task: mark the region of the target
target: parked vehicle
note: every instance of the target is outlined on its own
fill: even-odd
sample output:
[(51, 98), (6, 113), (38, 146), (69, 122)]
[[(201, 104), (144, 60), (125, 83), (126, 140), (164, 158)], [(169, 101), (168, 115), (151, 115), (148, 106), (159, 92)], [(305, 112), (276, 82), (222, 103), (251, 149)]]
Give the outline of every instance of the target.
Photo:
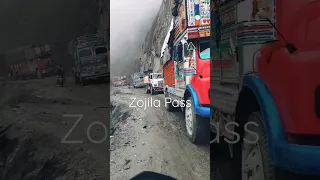
[[(260, 2), (249, 0), (240, 1), (230, 0), (215, 4), (211, 16), (217, 25), (212, 27), (212, 34), (215, 34), (211, 47), (214, 56), (211, 60), (211, 85), (210, 94), (212, 115), (211, 120), (211, 129), (216, 135), (216, 139), (211, 143), (217, 143), (215, 147), (228, 151), (235, 165), (233, 174), (243, 180), (248, 179), (278, 179), (275, 169), (279, 168), (291, 172), (315, 175), (320, 175), (320, 75), (319, 71), (320, 67), (319, 40), (318, 36), (320, 12), (320, 1), (285, 0), (265, 1)], [(222, 139), (228, 143), (221, 143)], [(279, 179), (287, 179), (284, 176)], [(219, 123), (220, 129), (216, 128)], [(247, 174), (252, 174), (249, 178)], [(216, 142), (221, 139), (220, 143)]]
[(133, 87), (136, 88), (140, 88), (145, 86), (143, 78), (144, 78), (144, 73), (138, 72), (137, 72), (132, 75), (133, 83)]
[(101, 36), (95, 34), (93, 35), (88, 35), (82, 36), (76, 39), (74, 53), (75, 62), (75, 66), (73, 70), (75, 82), (76, 84), (80, 84), (84, 86), (88, 84), (91, 80), (95, 80), (99, 79), (108, 81), (110, 77), (110, 73), (108, 65), (109, 65), (108, 61), (109, 59), (108, 54), (108, 50), (106, 44)]
[[(176, 107), (181, 108), (185, 114), (186, 127), (188, 136), (191, 142), (196, 144), (209, 143), (209, 135), (210, 131), (209, 127), (210, 110), (209, 106), (210, 102), (208, 95), (210, 84), (210, 43), (209, 39), (210, 35), (210, 1), (203, 1), (201, 7), (194, 1), (188, 1), (188, 7), (186, 0), (174, 1), (177, 3), (172, 11), (175, 24), (170, 37), (173, 41), (173, 43), (167, 43), (174, 45), (168, 48), (173, 49), (173, 57), (170, 66), (175, 68), (167, 69), (168, 65), (166, 63), (164, 67), (165, 83), (165, 90), (166, 107), (168, 111), (172, 111)], [(196, 12), (201, 12), (200, 19), (195, 19), (193, 13)], [(192, 11), (184, 8), (189, 7), (193, 7)], [(169, 74), (173, 75), (174, 79), (174, 84), (172, 81), (172, 76), (168, 75)]]
[(52, 52), (49, 45), (32, 45), (34, 46), (23, 47), (15, 49), (11, 51), (6, 54), (6, 63), (10, 66), (10, 70), (14, 76), (18, 74), (20, 76), (16, 76), (17, 79), (19, 79), (42, 78), (46, 76), (50, 76), (54, 75), (55, 69), (57, 62), (52, 59)]
[(147, 76), (146, 80), (147, 79), (145, 83), (146, 91), (147, 95), (149, 93), (151, 93), (152, 96), (153, 95), (157, 93), (164, 93), (163, 77), (161, 73), (151, 73)]

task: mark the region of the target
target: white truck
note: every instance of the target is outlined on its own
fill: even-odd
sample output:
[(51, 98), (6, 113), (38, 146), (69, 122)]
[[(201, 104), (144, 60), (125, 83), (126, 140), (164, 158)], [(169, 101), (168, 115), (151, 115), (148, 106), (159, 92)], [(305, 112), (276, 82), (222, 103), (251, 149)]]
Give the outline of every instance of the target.
[(151, 93), (149, 94), (153, 95), (160, 92), (161, 93), (163, 94), (164, 92), (163, 82), (163, 78), (162, 73), (150, 73), (149, 75), (145, 77), (144, 82), (146, 85), (146, 94)]

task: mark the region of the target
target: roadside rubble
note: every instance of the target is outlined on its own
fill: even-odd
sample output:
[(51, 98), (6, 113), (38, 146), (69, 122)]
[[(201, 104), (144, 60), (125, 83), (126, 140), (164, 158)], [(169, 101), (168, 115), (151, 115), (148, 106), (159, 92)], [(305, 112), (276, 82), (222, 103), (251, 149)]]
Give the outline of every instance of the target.
[[(62, 119), (62, 115), (68, 113), (68, 111), (78, 113), (80, 111), (87, 117), (91, 117), (82, 121), (70, 137), (77, 139), (86, 138), (85, 133), (82, 129), (87, 128), (85, 122), (89, 123), (102, 117), (106, 117), (99, 109), (107, 107), (105, 105), (95, 102), (94, 99), (103, 99), (100, 94), (104, 94), (106, 90), (100, 89), (106, 87), (94, 87), (85, 91), (77, 87), (69, 87), (73, 92), (65, 88), (56, 87), (51, 83), (53, 79), (42, 79), (33, 81), (0, 83), (0, 176), (0, 180), (12, 180), (23, 179), (27, 180), (44, 179), (55, 179), (64, 180), (71, 179), (102, 180), (108, 178), (109, 174), (104, 167), (109, 161), (107, 154), (108, 146), (101, 144), (95, 147), (86, 141), (81, 144), (74, 144), (62, 143), (61, 141), (74, 122)], [(93, 127), (92, 129), (92, 137), (100, 137)], [(81, 98), (89, 92), (94, 97)]]

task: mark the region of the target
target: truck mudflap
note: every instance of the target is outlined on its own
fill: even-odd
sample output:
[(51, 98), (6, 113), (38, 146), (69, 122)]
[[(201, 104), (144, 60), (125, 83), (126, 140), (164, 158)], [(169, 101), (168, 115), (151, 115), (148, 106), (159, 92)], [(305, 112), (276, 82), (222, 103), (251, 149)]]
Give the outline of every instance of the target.
[(189, 85), (187, 85), (186, 88), (190, 93), (192, 98), (193, 104), (195, 108), (195, 113), (200, 116), (206, 118), (210, 118), (210, 109), (209, 105), (208, 107), (199, 106), (201, 105), (199, 104), (197, 96), (195, 92), (191, 86)]
[(289, 143), (286, 139), (279, 115), (272, 97), (263, 81), (257, 76), (252, 74), (253, 75), (248, 75), (243, 78), (243, 86), (251, 89), (255, 95), (257, 99), (260, 106), (263, 121), (262, 123), (265, 127), (268, 139), (269, 148), (271, 163), (278, 167), (294, 172), (313, 175), (320, 175), (320, 146), (313, 146), (293, 144)]

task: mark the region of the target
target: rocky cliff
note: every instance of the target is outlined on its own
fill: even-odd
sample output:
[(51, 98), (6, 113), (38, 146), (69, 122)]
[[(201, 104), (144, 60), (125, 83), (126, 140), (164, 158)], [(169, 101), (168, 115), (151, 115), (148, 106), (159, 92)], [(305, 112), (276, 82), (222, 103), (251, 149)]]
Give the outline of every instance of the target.
[(173, 7), (174, 0), (163, 0), (162, 4), (152, 26), (146, 36), (143, 44), (141, 48), (140, 57), (138, 61), (136, 69), (141, 71), (145, 71), (152, 70), (153, 72), (157, 72), (161, 71), (161, 65), (160, 61), (161, 51), (162, 46), (169, 30), (172, 18), (171, 10)]

